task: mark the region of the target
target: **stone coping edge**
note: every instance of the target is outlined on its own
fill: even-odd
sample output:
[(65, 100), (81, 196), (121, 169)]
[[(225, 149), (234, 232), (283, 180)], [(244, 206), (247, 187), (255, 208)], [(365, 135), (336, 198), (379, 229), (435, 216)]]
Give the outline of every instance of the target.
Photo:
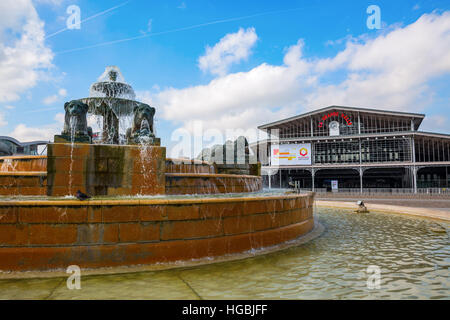
[(67, 200), (63, 199), (59, 200), (18, 200), (0, 201), (0, 206), (6, 207), (19, 206), (80, 206), (125, 206), (129, 205), (133, 206), (146, 205), (176, 205), (197, 204), (218, 203), (241, 202), (255, 201), (274, 200), (287, 200), (301, 198), (309, 196), (311, 194), (305, 193), (306, 194), (290, 195), (264, 196), (254, 196), (218, 198), (204, 198), (182, 199), (134, 199), (112, 200), (87, 200), (83, 201), (75, 200)]
[(17, 155), (19, 156), (0, 156), (0, 161), (3, 160), (11, 159), (14, 160), (18, 160), (25, 159), (23, 160), (30, 159), (45, 159), (48, 157), (45, 155), (21, 155), (23, 156)]
[(0, 171), (0, 176), (47, 176), (47, 172), (43, 171)]
[[(207, 165), (213, 165), (213, 164), (206, 161), (204, 161), (196, 159), (192, 159), (172, 158), (166, 158), (166, 161), (171, 161), (178, 165), (177, 161), (180, 164), (188, 164)], [(0, 156), (0, 161), (10, 159), (15, 160), (19, 160), (24, 159), (22, 160), (33, 159), (47, 159), (47, 155), (17, 155), (15, 156)]]
[[(184, 178), (182, 177), (190, 178), (188, 177), (199, 178), (232, 178), (237, 179), (241, 178), (250, 179), (256, 179), (260, 178), (259, 176), (247, 175), (224, 174), (204, 173), (165, 173), (166, 176), (171, 177), (177, 177)], [(47, 176), (47, 172), (43, 171), (0, 171), (0, 176)]]
[(175, 164), (186, 164), (205, 165), (211, 165), (213, 164), (206, 161), (196, 159), (192, 159), (174, 158), (167, 158), (166, 156), (166, 161), (170, 161)]
[[(435, 219), (450, 222), (450, 212), (442, 210), (431, 209), (421, 208), (402, 206), (391, 205), (377, 204), (370, 204), (366, 203), (366, 207), (367, 207), (369, 211), (384, 212), (388, 212), (413, 216)], [(315, 200), (313, 203), (319, 207), (343, 208), (348, 209), (352, 209), (356, 210), (357, 205), (353, 202), (351, 202), (320, 200)]]
[(208, 178), (216, 178), (214, 177), (221, 178), (232, 178), (239, 179), (237, 178), (255, 179), (260, 178), (260, 176), (248, 175), (227, 174), (223, 174), (205, 173), (165, 173), (166, 177), (194, 177), (199, 178), (197, 177)]

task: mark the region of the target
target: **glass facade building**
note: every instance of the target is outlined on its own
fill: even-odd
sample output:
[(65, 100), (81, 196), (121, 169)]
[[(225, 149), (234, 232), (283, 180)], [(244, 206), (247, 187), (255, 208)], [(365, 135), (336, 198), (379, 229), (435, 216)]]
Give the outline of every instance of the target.
[[(340, 189), (363, 190), (368, 189), (408, 189), (415, 193), (422, 188), (438, 188), (445, 189), (449, 187), (450, 151), (450, 135), (418, 131), (425, 115), (423, 114), (338, 106), (331, 106), (297, 116), (263, 125), (258, 127), (272, 136), (271, 139), (251, 145), (253, 152), (258, 152), (263, 171), (267, 174), (264, 184), (279, 187), (287, 187), (290, 181), (297, 182), (302, 189), (331, 191), (332, 183)], [(307, 144), (310, 148), (311, 157), (308, 164), (275, 164), (272, 152), (274, 143), (282, 148), (288, 145)]]
[(40, 155), (42, 151), (40, 150), (45, 150), (48, 142), (46, 141), (21, 142), (11, 137), (7, 136), (0, 136), (0, 156), (21, 155)]

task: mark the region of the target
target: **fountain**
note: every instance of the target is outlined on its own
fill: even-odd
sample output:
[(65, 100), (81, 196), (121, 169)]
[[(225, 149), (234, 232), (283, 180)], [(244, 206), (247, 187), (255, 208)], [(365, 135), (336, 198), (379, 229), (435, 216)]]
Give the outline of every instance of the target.
[[(304, 235), (314, 228), (314, 220), (312, 214), (313, 194), (263, 193), (260, 164), (250, 164), (247, 139), (241, 137), (216, 149), (208, 159), (185, 160), (166, 158), (166, 150), (155, 135), (154, 122), (155, 108), (136, 100), (132, 87), (126, 83), (118, 67), (107, 67), (102, 76), (91, 86), (89, 97), (66, 102), (64, 130), (47, 147), (47, 156), (0, 157), (0, 234), (0, 271), (15, 271), (61, 269), (73, 264), (89, 268), (155, 264), (232, 255), (277, 245)], [(102, 131), (98, 140), (93, 139), (96, 135), (88, 125), (88, 113), (101, 119)], [(73, 197), (79, 189), (93, 197), (81, 202)], [(221, 153), (228, 158), (225, 163), (218, 158)]]

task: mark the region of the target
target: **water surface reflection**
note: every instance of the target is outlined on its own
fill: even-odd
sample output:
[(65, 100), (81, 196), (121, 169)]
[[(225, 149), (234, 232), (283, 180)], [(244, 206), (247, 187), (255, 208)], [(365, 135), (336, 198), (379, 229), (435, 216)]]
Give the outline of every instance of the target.
[[(450, 247), (447, 224), (447, 233), (435, 233), (429, 228), (435, 223), (429, 220), (382, 213), (354, 214), (344, 210), (322, 209), (316, 210), (316, 218), (327, 228), (322, 236), (306, 244), (279, 252), (240, 261), (228, 262), (191, 268), (120, 275), (90, 276), (82, 277), (82, 290), (67, 290), (64, 279), (0, 280), (0, 298), (7, 299), (23, 298), (38, 299), (196, 299), (386, 299), (450, 299)], [(366, 283), (368, 275), (365, 271), (370, 264), (381, 267), (381, 289), (368, 290)]]

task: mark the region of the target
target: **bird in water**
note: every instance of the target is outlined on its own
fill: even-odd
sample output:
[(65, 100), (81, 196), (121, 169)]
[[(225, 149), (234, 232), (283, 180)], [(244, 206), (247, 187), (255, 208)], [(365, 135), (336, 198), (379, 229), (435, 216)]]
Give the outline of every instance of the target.
[(358, 209), (354, 211), (357, 213), (369, 213), (369, 212), (367, 208), (362, 200), (358, 200), (360, 201), (357, 201)]
[(76, 198), (80, 200), (81, 201), (88, 199), (89, 199), (92, 197), (88, 195), (83, 193), (79, 190), (76, 192)]

